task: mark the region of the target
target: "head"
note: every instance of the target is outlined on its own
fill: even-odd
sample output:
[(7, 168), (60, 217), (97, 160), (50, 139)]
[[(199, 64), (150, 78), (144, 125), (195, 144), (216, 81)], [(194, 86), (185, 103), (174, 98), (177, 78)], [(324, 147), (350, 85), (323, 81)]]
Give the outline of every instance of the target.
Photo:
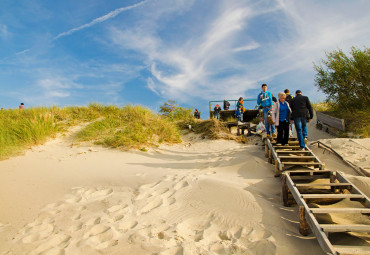
[(21, 105), (24, 105), (24, 103), (21, 103)]
[(241, 107), (238, 107), (238, 110), (241, 111)]
[(267, 84), (262, 84), (262, 86), (261, 87), (263, 92), (266, 92), (267, 90)]
[(243, 101), (243, 97), (240, 97), (238, 101)]
[(284, 92), (285, 94), (289, 94), (290, 93), (289, 89), (285, 89)]
[(301, 90), (297, 90), (296, 93), (296, 95), (302, 95), (302, 94)]
[(198, 111), (196, 108), (195, 111)]
[(286, 98), (286, 94), (282, 92), (281, 91), (278, 95), (279, 100), (280, 102), (284, 102)]

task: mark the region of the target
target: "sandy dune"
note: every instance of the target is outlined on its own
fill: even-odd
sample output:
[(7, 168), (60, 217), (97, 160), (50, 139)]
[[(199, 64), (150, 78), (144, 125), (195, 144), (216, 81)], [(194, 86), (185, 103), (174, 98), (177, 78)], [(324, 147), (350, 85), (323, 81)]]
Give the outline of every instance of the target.
[[(97, 147), (71, 145), (71, 136), (60, 137), (43, 145), (30, 149), (25, 155), (0, 162), (0, 254), (169, 254), (173, 255), (188, 254), (323, 254), (314, 236), (302, 237), (298, 231), (298, 215), (296, 207), (287, 208), (282, 205), (280, 195), (281, 186), (279, 178), (273, 178), (273, 167), (265, 160), (261, 144), (257, 138), (248, 145), (240, 144), (232, 141), (199, 139), (196, 135), (188, 135), (183, 143), (175, 146), (162, 146), (155, 151), (143, 152), (124, 152)], [(317, 151), (328, 157), (333, 156)]]

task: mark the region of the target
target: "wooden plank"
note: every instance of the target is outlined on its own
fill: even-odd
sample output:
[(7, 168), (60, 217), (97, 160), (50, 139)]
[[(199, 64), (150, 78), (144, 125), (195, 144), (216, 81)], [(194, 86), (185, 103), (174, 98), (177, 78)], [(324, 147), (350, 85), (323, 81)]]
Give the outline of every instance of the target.
[(279, 156), (280, 159), (314, 159), (317, 157), (313, 156), (304, 156), (296, 155), (294, 156)]
[(333, 245), (334, 249), (341, 255), (348, 255), (352, 254), (359, 255), (366, 255), (370, 254), (370, 245), (364, 246), (366, 245), (360, 246), (356, 246), (338, 245)]
[(313, 154), (309, 151), (305, 151), (295, 150), (291, 151), (293, 150), (275, 150), (275, 152), (279, 154), (279, 153), (284, 154), (282, 153), (287, 154), (308, 154), (312, 155)]
[[(361, 202), (365, 207), (370, 208), (370, 201), (369, 197), (368, 197), (353, 184), (352, 185), (351, 193), (356, 194), (362, 195), (365, 199), (363, 200), (366, 200)], [(340, 172), (336, 172), (336, 176), (338, 181), (341, 182), (351, 182)]]
[(328, 186), (332, 187), (333, 186), (337, 187), (344, 186), (352, 186), (352, 184), (350, 183), (301, 183), (299, 184), (294, 184), (298, 187), (305, 187), (322, 186)]
[(358, 224), (348, 225), (330, 224), (320, 224), (321, 229), (325, 232), (370, 232), (370, 225)]
[(283, 149), (281, 148), (286, 149), (300, 149), (300, 146), (291, 145), (285, 146), (286, 145), (282, 146), (284, 145), (280, 145), (278, 146), (274, 146), (275, 149)]
[(344, 119), (342, 119), (336, 118), (327, 114), (324, 113), (326, 112), (316, 112), (317, 120), (317, 121), (335, 128), (341, 130), (341, 131), (345, 131), (345, 123)]
[(319, 166), (323, 164), (319, 162), (297, 162), (289, 161), (285, 161), (281, 163), (283, 163), (283, 165), (304, 165), (315, 166)]
[(315, 214), (319, 214), (334, 213), (370, 213), (370, 208), (310, 208), (311, 212)]
[(312, 231), (315, 235), (322, 249), (323, 249), (325, 253), (334, 254), (335, 254), (335, 251), (333, 247), (325, 233), (319, 228), (319, 224), (316, 219), (312, 213), (310, 213), (309, 208), (304, 200), (301, 198), (299, 190), (294, 186), (294, 182), (288, 174), (286, 178), (286, 183), (289, 189), (295, 200), (299, 206), (303, 206), (305, 207), (306, 219)]
[(309, 231), (309, 227), (308, 223), (306, 219), (306, 215), (305, 208), (304, 206), (299, 206), (299, 210), (300, 220), (299, 232), (304, 236), (307, 236)]
[(318, 199), (335, 198), (364, 198), (364, 196), (360, 194), (301, 194), (302, 198), (307, 199)]
[(304, 175), (300, 176), (291, 176), (292, 180), (307, 180), (311, 181), (321, 179), (327, 179), (327, 177), (326, 176), (314, 175)]
[(332, 172), (332, 171), (327, 170), (319, 171), (315, 170), (305, 169), (303, 170), (298, 170), (290, 171), (286, 171), (286, 173), (290, 175), (290, 176), (306, 174), (309, 175), (323, 175), (327, 176), (328, 179), (329, 177)]

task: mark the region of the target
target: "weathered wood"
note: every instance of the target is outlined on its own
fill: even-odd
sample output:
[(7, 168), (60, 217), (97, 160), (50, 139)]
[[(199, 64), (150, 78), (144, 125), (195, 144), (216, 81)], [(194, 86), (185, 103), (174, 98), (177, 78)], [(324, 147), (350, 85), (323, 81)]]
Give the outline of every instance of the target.
[(342, 131), (345, 131), (345, 123), (344, 119), (341, 119), (333, 117), (329, 115), (324, 112), (316, 112), (317, 120), (319, 122), (329, 126), (333, 127)]
[(282, 197), (284, 206), (289, 206), (289, 190), (286, 182), (286, 178), (287, 178), (285, 174), (283, 174), (282, 177)]
[(370, 253), (370, 246), (355, 246), (339, 245), (335, 245), (333, 246), (336, 252), (341, 255), (369, 255)]
[(277, 145), (279, 146), (274, 146), (275, 149), (300, 149), (300, 146), (291, 145), (285, 146), (287, 145), (282, 146), (284, 145)]
[(309, 231), (308, 223), (307, 223), (305, 215), (305, 207), (303, 206), (299, 206), (300, 223), (299, 230), (299, 231), (302, 235), (307, 236)]
[[(370, 208), (370, 201), (369, 197), (368, 197), (353, 184), (352, 185), (351, 193), (356, 194), (362, 195), (365, 198), (361, 201), (360, 201), (365, 207)], [(336, 172), (336, 176), (338, 181), (341, 182), (351, 182), (344, 176), (343, 176), (341, 172)]]
[(314, 159), (317, 157), (313, 156), (304, 156), (296, 155), (294, 156), (279, 156), (280, 159)]
[(276, 150), (275, 149), (276, 153), (281, 154), (311, 154), (311, 152), (309, 151), (292, 150)]
[(310, 211), (315, 214), (319, 214), (334, 213), (343, 213), (347, 214), (347, 213), (351, 214), (360, 213), (370, 213), (370, 208), (310, 208)]
[(291, 176), (292, 180), (307, 180), (311, 181), (321, 179), (326, 179), (328, 178), (324, 175), (320, 176), (321, 175), (310, 175), (312, 176), (307, 175), (304, 175), (300, 176)]
[(364, 198), (364, 196), (360, 194), (301, 194), (302, 198), (307, 199), (318, 199), (335, 198), (344, 198), (342, 199), (349, 198)]
[(273, 150), (269, 149), (268, 154), (268, 162), (271, 163), (272, 163), (272, 151)]
[(324, 186), (328, 186), (333, 187), (331, 186), (338, 187), (348, 187), (346, 186), (352, 187), (352, 184), (350, 183), (297, 183), (299, 184), (294, 184), (298, 187), (313, 187), (317, 186), (315, 187)]
[(268, 149), (269, 150), (267, 143), (265, 145), (265, 157), (267, 158), (269, 155)]
[(275, 172), (274, 176), (276, 177), (280, 176), (281, 172), (279, 169), (279, 165), (277, 161), (275, 161)]
[(357, 224), (349, 225), (330, 224), (320, 224), (321, 229), (325, 232), (370, 232), (370, 225)]

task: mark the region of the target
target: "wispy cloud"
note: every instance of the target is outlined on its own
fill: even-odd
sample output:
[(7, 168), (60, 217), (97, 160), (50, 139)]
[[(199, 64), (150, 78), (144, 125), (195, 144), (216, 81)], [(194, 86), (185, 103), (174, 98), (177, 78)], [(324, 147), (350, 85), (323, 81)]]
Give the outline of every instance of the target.
[(103, 16), (99, 17), (88, 23), (72, 29), (66, 32), (63, 32), (57, 35), (54, 39), (55, 40), (61, 37), (66, 36), (78, 31), (92, 26), (96, 24), (101, 23), (105, 21), (115, 17), (121, 13), (128, 10), (138, 7), (144, 4), (150, 0), (145, 0), (143, 1), (133, 5), (116, 9)]
[(7, 26), (3, 24), (0, 24), (0, 38), (6, 39), (10, 36), (10, 32), (8, 30)]

